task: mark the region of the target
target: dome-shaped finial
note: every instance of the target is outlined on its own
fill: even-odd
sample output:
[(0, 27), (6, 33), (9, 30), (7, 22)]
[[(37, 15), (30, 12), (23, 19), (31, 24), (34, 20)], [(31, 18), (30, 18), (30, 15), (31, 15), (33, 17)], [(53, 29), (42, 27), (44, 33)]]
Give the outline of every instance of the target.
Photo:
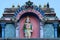
[(30, 1), (31, 0), (29, 0), (29, 1)]
[(16, 6), (13, 4), (12, 7), (13, 8)]
[(41, 5), (39, 5), (39, 8), (41, 8)]
[(48, 5), (44, 4), (44, 8), (47, 8), (47, 6)]
[(27, 3), (26, 1), (26, 5), (30, 6), (34, 3), (29, 0)]
[(17, 7), (19, 8), (20, 7), (19, 2)]
[(47, 4), (47, 8), (49, 8), (49, 1)]

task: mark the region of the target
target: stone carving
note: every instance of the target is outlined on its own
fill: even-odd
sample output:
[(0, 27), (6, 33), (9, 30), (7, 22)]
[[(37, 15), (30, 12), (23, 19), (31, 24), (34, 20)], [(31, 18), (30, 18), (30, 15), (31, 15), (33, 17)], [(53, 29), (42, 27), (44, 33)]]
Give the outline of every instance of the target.
[(31, 38), (32, 34), (32, 25), (28, 16), (25, 21), (23, 31), (24, 29), (24, 34), (25, 38)]

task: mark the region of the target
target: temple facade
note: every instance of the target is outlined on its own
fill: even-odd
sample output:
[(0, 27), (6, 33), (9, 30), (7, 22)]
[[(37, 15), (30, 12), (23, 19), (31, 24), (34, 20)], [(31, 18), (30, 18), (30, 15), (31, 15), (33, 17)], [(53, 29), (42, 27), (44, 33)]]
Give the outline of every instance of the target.
[[(0, 18), (0, 36), (1, 38), (26, 38), (26, 37), (29, 37), (29, 38), (59, 38), (60, 37), (60, 21), (59, 18), (56, 16), (56, 13), (55, 13), (54, 9), (49, 7), (49, 3), (46, 4), (46, 5), (44, 5), (44, 7), (41, 7), (41, 5), (39, 5), (39, 7), (33, 4), (33, 2), (29, 1), (25, 3), (25, 5), (22, 6), (21, 7), (18, 5), (18, 7), (15, 8), (13, 4), (12, 8), (5, 8), (4, 13), (3, 13), (3, 16)], [(29, 23), (31, 23), (32, 26), (31, 27), (29, 30), (28, 26), (30, 27), (29, 25), (30, 25)], [(25, 30), (26, 28), (24, 26), (25, 23), (27, 25), (27, 30)], [(26, 21), (27, 23), (24, 22)], [(29, 16), (27, 17), (27, 16)], [(29, 21), (29, 20), (31, 20)], [(28, 23), (28, 22), (30, 22)], [(27, 31), (25, 32), (25, 31)], [(25, 37), (25, 36), (27, 36)], [(27, 19), (27, 20), (26, 20)], [(31, 31), (32, 30), (32, 31)], [(31, 31), (31, 32), (30, 31)]]

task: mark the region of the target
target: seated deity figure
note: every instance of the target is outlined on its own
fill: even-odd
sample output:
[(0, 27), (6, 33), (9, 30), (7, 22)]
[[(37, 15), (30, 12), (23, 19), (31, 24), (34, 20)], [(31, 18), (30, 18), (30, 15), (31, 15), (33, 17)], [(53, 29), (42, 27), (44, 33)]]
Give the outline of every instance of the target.
[(31, 38), (32, 34), (32, 25), (30, 21), (30, 18), (28, 16), (25, 21), (23, 31), (24, 29), (24, 34), (25, 38)]

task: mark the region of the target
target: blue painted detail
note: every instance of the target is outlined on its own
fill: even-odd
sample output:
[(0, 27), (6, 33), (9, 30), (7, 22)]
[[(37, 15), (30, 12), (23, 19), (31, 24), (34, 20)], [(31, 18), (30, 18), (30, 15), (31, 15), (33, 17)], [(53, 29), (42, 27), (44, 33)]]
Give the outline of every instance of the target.
[(54, 37), (57, 38), (57, 28), (54, 28), (55, 33), (54, 31)]
[(2, 27), (5, 27), (5, 24), (7, 23), (3, 22), (1, 23), (0, 23)]
[[(34, 9), (42, 14), (43, 17), (45, 15), (43, 10), (40, 8), (34, 5), (31, 6), (33, 6), (33, 10)], [(23, 6), (19, 8), (18, 9), (15, 13), (14, 16), (16, 17), (19, 12), (23, 10), (26, 10), (25, 6)]]
[(18, 10), (21, 11), (21, 9)]
[(54, 38), (54, 31), (53, 24), (45, 24), (45, 26), (43, 28), (43, 33), (44, 31), (43, 36), (45, 38)]
[(53, 26), (57, 28), (58, 23), (56, 22), (52, 23), (55, 25)]
[(58, 25), (57, 27), (58, 23), (56, 21), (54, 24), (53, 22), (54, 28), (54, 37), (57, 38), (57, 29)]
[(2, 22), (4, 23), (0, 23), (2, 27), (2, 38), (5, 38), (5, 24), (7, 23)]
[(2, 28), (2, 38), (5, 38), (5, 30), (6, 29)]
[(15, 38), (16, 37), (16, 33), (15, 28), (13, 24), (6, 24), (5, 29), (5, 38)]

